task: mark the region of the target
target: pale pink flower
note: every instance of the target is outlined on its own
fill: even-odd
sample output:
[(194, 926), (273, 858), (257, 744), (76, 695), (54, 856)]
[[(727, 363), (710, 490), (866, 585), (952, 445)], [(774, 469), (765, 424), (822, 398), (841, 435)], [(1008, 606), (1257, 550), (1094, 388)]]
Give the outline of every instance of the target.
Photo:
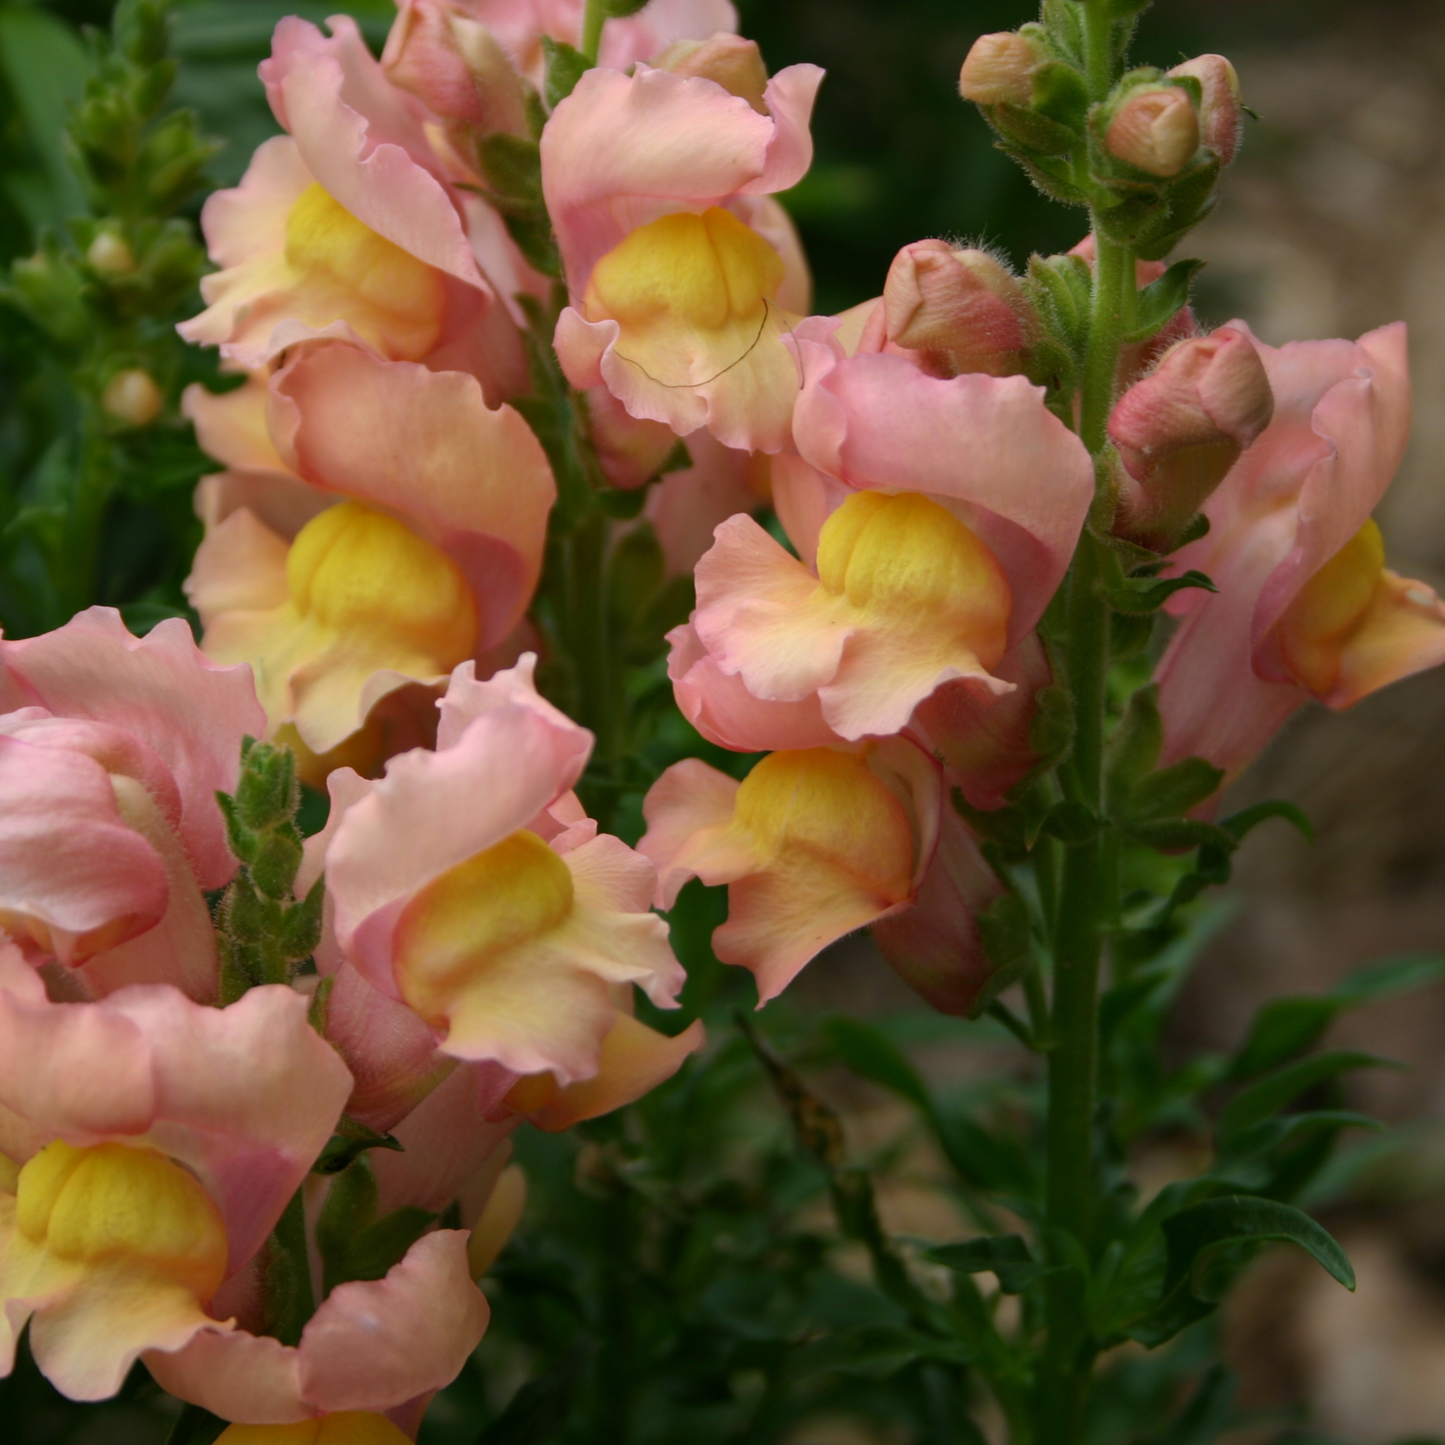
[(937, 764), (909, 740), (894, 739), (850, 751), (825, 747), (772, 753), (740, 782), (694, 758), (671, 766), (650, 789), (643, 807), (649, 828), (638, 848), (658, 866), (658, 906), (669, 908), (688, 879), (729, 886), (729, 917), (712, 938), (717, 958), (749, 968), (756, 976), (760, 1004), (776, 996), (819, 951), (849, 932), (910, 908), (932, 861), (938, 837), (943, 789)]
[(729, 713), (734, 736), (741, 737), (743, 700), (734, 686), (722, 697), (718, 677), (738, 677), (751, 699), (793, 707), (788, 726), (812, 730), (812, 699), (826, 728), (845, 740), (900, 732), (922, 699), (956, 679), (981, 701), (1011, 693), (1015, 685), (998, 673), (1006, 654), (1030, 635), (1064, 575), (1093, 494), (1093, 469), (1081, 442), (1044, 407), (1042, 390), (1022, 379), (968, 374), (945, 380), (927, 375), (902, 356), (875, 353), (844, 358), (835, 350), (804, 342), (809, 375), (794, 420), (801, 460), (774, 469), (774, 501), (802, 560), (791, 556), (756, 523), (738, 516), (718, 527), (716, 544), (697, 566), (697, 607), (689, 633), (675, 634), (674, 676), (693, 696), (682, 703), (688, 714)]
[(1405, 327), (1398, 322), (1351, 341), (1299, 342), (1277, 349), (1255, 341), (1275, 396), (1274, 418), (1205, 505), (1210, 533), (1176, 553), (1174, 569), (1198, 568), (1213, 578), (1218, 594), (1191, 589), (1174, 595), (1168, 609), (1182, 620), (1156, 672), (1165, 727), (1165, 762), (1198, 755), (1236, 776), (1290, 714), (1312, 697), (1341, 709), (1390, 682), (1445, 660), (1445, 607), (1428, 586), (1402, 578), (1383, 566), (1383, 545), (1370, 516), (1399, 464), (1408, 436), (1410, 400)]
[(387, 81), (351, 18), (337, 16), (330, 37), (295, 16), (282, 21), (261, 72), (273, 110), (288, 134), (263, 143), (238, 188), (213, 193), (201, 216), (212, 258), (222, 269), (201, 282), (207, 309), (179, 329), (188, 340), (218, 346), (227, 358), (249, 369), (258, 368), (297, 342), (336, 337), (390, 359), (422, 360), (477, 375), (494, 401), (525, 384), (525, 364), (514, 322), (480, 269), (468, 231), (469, 201), (450, 184), (445, 165), (426, 136), (421, 106)]
[(384, 780), (367, 786), (334, 773), (331, 789), (366, 794), (346, 807), (327, 843), (325, 869), (341, 954), (379, 991), (404, 1002), (432, 1027), (443, 1053), (466, 1060), (495, 1062), (519, 1076), (550, 1072), (562, 1086), (597, 1075), (604, 1045), (635, 982), (659, 1005), (671, 1006), (684, 977), (668, 947), (666, 926), (648, 911), (656, 880), (651, 863), (615, 838), (599, 834), (570, 793), (590, 753), (592, 738), (534, 692), (529, 659), (483, 683), (459, 668), (444, 699), (436, 753), (416, 751), (391, 760)]
[(213, 928), (200, 890), (224, 886), (236, 868), (214, 793), (235, 788), (242, 737), (264, 727), (248, 668), (218, 666), (198, 652), (184, 621), (166, 620), (141, 639), (131, 635), (113, 609), (91, 608), (57, 631), (28, 639), (0, 642), (0, 876), (0, 919), (36, 963), (52, 957), (76, 971), (75, 983), (83, 993), (104, 994), (127, 983), (171, 981), (197, 999), (212, 1000), (218, 984)]
[(350, 1076), (332, 1049), (308, 1026), (305, 998), (281, 986), (256, 989), (223, 1011), (197, 1005), (169, 986), (127, 987), (96, 1003), (51, 1003), (38, 976), (8, 947), (0, 951), (0, 1151), (9, 1162), (0, 1182), (0, 1363), (8, 1374), (18, 1332), (30, 1320), (29, 1342), (39, 1367), (63, 1393), (81, 1400), (113, 1395), (138, 1356), (166, 1360), (200, 1338), (217, 1338), (235, 1328), (215, 1300), (259, 1250), (331, 1133), (350, 1088)]
[(795, 280), (802, 254), (771, 194), (797, 183), (811, 162), (808, 117), (822, 72), (809, 65), (792, 66), (770, 79), (763, 97), (764, 114), (711, 78), (681, 76), (640, 64), (632, 75), (601, 68), (586, 74), (548, 121), (541, 140), (544, 192), (557, 235), (572, 304), (559, 320), (554, 344), (570, 380), (582, 389), (605, 384), (632, 416), (664, 422), (681, 436), (705, 426), (724, 444), (774, 453), (786, 445), (799, 378), (792, 335), (801, 317), (789, 307), (806, 304), (805, 287)]
[[(357, 348), (334, 344), (309, 349), (270, 380), (270, 437), (278, 459), (304, 486), (279, 473), (232, 472), (212, 481), (203, 503), (219, 516), (199, 550), (186, 588), (206, 627), (203, 647), (212, 658), (252, 662), (271, 731), (289, 727), (311, 755), (328, 755), (354, 737), (353, 756), (328, 759), (368, 767), (408, 734), (384, 738), (389, 717), (377, 704), (404, 689), (438, 688), (459, 661), (492, 657), (521, 622), (537, 581), (555, 487), (543, 449), (519, 414), (506, 405), (490, 410), (473, 376), (378, 360)], [(393, 732), (406, 716), (389, 719)]]

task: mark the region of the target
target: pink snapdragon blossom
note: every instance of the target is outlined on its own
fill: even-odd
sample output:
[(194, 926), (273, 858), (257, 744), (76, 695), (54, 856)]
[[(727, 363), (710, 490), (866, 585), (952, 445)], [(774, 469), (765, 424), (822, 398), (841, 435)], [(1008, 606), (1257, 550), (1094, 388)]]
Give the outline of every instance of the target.
[(8, 1374), (19, 1330), (30, 1320), (29, 1341), (38, 1366), (63, 1393), (80, 1400), (113, 1395), (138, 1355), (165, 1359), (196, 1340), (233, 1331), (223, 1300), (224, 1282), (237, 1276), (259, 1250), (334, 1127), (351, 1085), (347, 1069), (307, 1023), (305, 998), (279, 985), (256, 989), (223, 1011), (198, 1005), (168, 986), (127, 987), (96, 1003), (51, 1003), (38, 977), (9, 945), (0, 950), (0, 1150), (8, 1164), (0, 1182), (0, 1368)]
[(1176, 553), (1174, 569), (1199, 568), (1212, 578), (1219, 592), (1181, 591), (1167, 605), (1181, 623), (1156, 671), (1165, 730), (1164, 762), (1200, 755), (1235, 777), (1291, 713), (1312, 697), (1339, 709), (1399, 678), (1445, 661), (1445, 607), (1430, 588), (1385, 569), (1380, 533), (1370, 517), (1405, 452), (1410, 411), (1405, 327), (1398, 322), (1351, 341), (1298, 342), (1277, 349), (1256, 341), (1275, 399), (1273, 420), (1205, 504), (1210, 533)]
[(822, 72), (809, 64), (789, 67), (768, 81), (759, 109), (715, 80), (639, 65), (631, 76), (609, 68), (589, 71), (550, 117), (541, 140), (544, 195), (554, 224), (572, 303), (560, 317), (554, 342), (568, 379), (581, 388), (605, 385), (634, 417), (663, 421), (681, 436), (705, 426), (725, 444), (747, 450), (778, 451), (787, 444), (799, 373), (791, 337), (806, 303), (805, 284), (789, 276), (788, 256), (801, 257), (771, 193), (794, 185), (812, 161), (808, 119)]
[(965, 374), (947, 380), (927, 375), (903, 356), (875, 353), (842, 359), (835, 350), (804, 342), (809, 375), (794, 418), (801, 459), (774, 469), (775, 504), (802, 559), (794, 558), (748, 517), (735, 517), (718, 528), (716, 544), (697, 566), (697, 610), (687, 630), (674, 633), (673, 675), (685, 713), (729, 715), (727, 728), (740, 746), (767, 726), (761, 715), (746, 725), (747, 701), (790, 708), (788, 726), (814, 738), (815, 718), (844, 740), (901, 732), (918, 704), (954, 679), (980, 700), (1007, 695), (1017, 686), (999, 673), (1006, 655), (1028, 638), (1061, 580), (1093, 496), (1092, 466), (1083, 445), (1044, 407), (1042, 390), (1022, 379)]
[(598, 833), (571, 793), (591, 749), (591, 736), (538, 696), (531, 682), (532, 657), (484, 683), (459, 668), (443, 701), (437, 752), (411, 752), (389, 762), (385, 780), (365, 786), (342, 771), (331, 777), (333, 798), (366, 792), (344, 809), (327, 847), (325, 868), (341, 953), (377, 990), (404, 1002), (433, 1028), (443, 1052), (468, 1061), (492, 1061), (520, 1076), (550, 1072), (562, 1087), (598, 1074), (604, 1046), (634, 982), (657, 1004), (671, 1007), (684, 976), (668, 948), (666, 926), (648, 911), (655, 884), (653, 865), (615, 838)]
[(248, 669), (218, 666), (199, 653), (184, 621), (164, 621), (141, 640), (131, 635), (113, 609), (91, 608), (54, 633), (0, 644), (0, 857), (4, 860), (0, 920), (36, 964), (53, 957), (72, 970), (81, 992), (100, 996), (127, 983), (171, 981), (198, 1000), (214, 1000), (218, 970), (213, 931), (201, 890), (223, 886), (235, 870), (214, 792), (235, 787), (242, 737), (264, 726)]
[[(519, 624), (536, 585), (555, 486), (544, 452), (522, 417), (509, 406), (489, 409), (476, 379), (462, 372), (436, 372), (412, 363), (381, 361), (354, 347), (332, 344), (307, 350), (276, 373), (269, 385), (270, 439), (281, 462), (308, 486), (300, 490), (276, 473), (235, 475), (211, 483), (210, 505), (234, 508), (210, 527), (186, 587), (205, 624), (204, 649), (217, 660), (253, 662), (271, 732), (290, 726), (311, 755), (326, 755), (365, 729), (382, 699), (417, 684), (435, 689), (464, 658), (490, 656)], [(379, 739), (366, 736), (355, 747), (370, 756), (338, 759), (366, 767), (375, 763)]]
[(772, 753), (740, 782), (693, 758), (670, 767), (652, 787), (643, 805), (648, 829), (638, 848), (658, 866), (658, 906), (670, 907), (684, 884), (695, 876), (710, 886), (729, 885), (729, 918), (714, 934), (713, 947), (719, 959), (746, 967), (756, 975), (760, 1004), (776, 996), (819, 951), (849, 932), (909, 908), (930, 866), (938, 839), (942, 791), (938, 765), (910, 740), (892, 739), (855, 750), (824, 747)]
[(261, 73), (273, 111), (287, 133), (261, 145), (239, 187), (211, 195), (201, 217), (212, 259), (223, 269), (201, 282), (208, 309), (179, 328), (185, 339), (219, 347), (226, 358), (255, 369), (297, 342), (334, 337), (391, 359), (426, 360), (437, 367), (467, 370), (480, 378), (493, 402), (525, 385), (525, 365), (514, 323), (478, 264), (466, 220), (473, 203), (455, 188), (426, 135), (420, 104), (388, 82), (350, 17), (337, 16), (330, 37), (295, 16), (282, 20)]

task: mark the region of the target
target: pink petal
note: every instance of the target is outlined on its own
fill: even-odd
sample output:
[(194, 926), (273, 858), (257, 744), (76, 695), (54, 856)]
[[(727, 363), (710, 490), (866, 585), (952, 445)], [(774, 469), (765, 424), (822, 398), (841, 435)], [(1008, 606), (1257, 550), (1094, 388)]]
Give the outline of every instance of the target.
[(260, 73), (277, 118), (294, 138), (300, 157), (317, 182), (363, 224), (426, 263), (490, 294), (475, 264), (456, 209), (440, 179), (440, 169), (428, 146), (417, 109), (405, 94), (389, 84), (352, 19), (340, 15), (331, 19), (332, 37), (324, 37), (316, 27), (295, 17), (284, 18), (277, 27), (271, 58), (261, 64)]
[(354, 348), (334, 345), (317, 348), (288, 366), (272, 384), (278, 399), (295, 407), (289, 441), (299, 473), (316, 486), (395, 511), (455, 557), (467, 572), (483, 612), (483, 646), (492, 645), (512, 629), (527, 606), (540, 569), (547, 519), (557, 491), (543, 450), (521, 416), (510, 407), (488, 409), (477, 379), (460, 372), (434, 372), (418, 364), (382, 361)]
[[(642, 807), (648, 827), (637, 848), (654, 863), (658, 878), (656, 906), (670, 910), (683, 886), (699, 873), (695, 864), (699, 862), (697, 838), (728, 827), (733, 815), (739, 785), (736, 780), (697, 759), (687, 759), (666, 769), (649, 790)], [(710, 871), (703, 882), (724, 881)], [(740, 866), (745, 870), (752, 860), (744, 858)]]
[(306, 1326), (299, 1346), (302, 1395), (322, 1413), (346, 1410), (385, 1410), (423, 1393), (451, 1383), (483, 1336), (489, 1319), (488, 1304), (471, 1279), (466, 1261), (466, 1231), (442, 1230), (423, 1236), (382, 1281), (346, 1283), (336, 1288)]
[(95, 607), (81, 613), (59, 630), (26, 640), (0, 642), (0, 703), (8, 709), (37, 702), (58, 716), (94, 719), (129, 731), (158, 755), (172, 774), (182, 799), (181, 833), (202, 888), (222, 887), (235, 870), (214, 792), (233, 791), (238, 774), (240, 742), (244, 735), (261, 736), (265, 730), (264, 713), (256, 700), (249, 667), (217, 667), (198, 650), (184, 620), (164, 620), (141, 640), (131, 636), (114, 609)]
[(82, 957), (141, 933), (158, 922), (166, 910), (169, 888), (165, 864), (152, 845), (123, 819), (109, 774), (93, 757), (62, 747), (41, 746), (0, 734), (0, 914), (13, 929), (31, 927), (35, 944), (42, 954), (53, 952), (66, 964), (73, 961), (78, 946)]
[(812, 159), (807, 121), (822, 72), (811, 65), (789, 67), (772, 78), (765, 96), (772, 117), (763, 116), (710, 80), (682, 78), (643, 66), (631, 77), (605, 68), (588, 71), (549, 119), (541, 140), (544, 195), (557, 232), (569, 286), (580, 297), (595, 262), (633, 230), (680, 208), (701, 212), (735, 193), (764, 194), (786, 189), (799, 180)]
[(1093, 467), (1081, 442), (1043, 405), (1043, 390), (1021, 377), (998, 378), (970, 373), (946, 380), (926, 375), (901, 356), (871, 353), (842, 360), (814, 343), (803, 342), (805, 385), (794, 412), (794, 433), (799, 451), (811, 465), (860, 489), (923, 492), (948, 505), (981, 537), (1003, 566), (1014, 596), (1009, 638), (1012, 645), (1033, 629), (1064, 575), (1094, 493)]

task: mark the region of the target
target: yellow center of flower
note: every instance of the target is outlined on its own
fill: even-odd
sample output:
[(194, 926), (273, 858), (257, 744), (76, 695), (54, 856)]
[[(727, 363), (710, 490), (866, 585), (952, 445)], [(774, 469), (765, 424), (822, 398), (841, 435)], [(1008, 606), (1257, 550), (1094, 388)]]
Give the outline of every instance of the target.
[(230, 1425), (218, 1438), (217, 1445), (411, 1445), (410, 1439), (383, 1415), (366, 1412), (343, 1412), (285, 1425)]
[(699, 215), (684, 213), (665, 216), (633, 232), (594, 266), (584, 302), (584, 313), (589, 322), (612, 318), (622, 324), (617, 353), (641, 366), (653, 379), (667, 385), (698, 385), (710, 380), (746, 355), (760, 338), (784, 275), (784, 263), (776, 251), (749, 227), (725, 209), (714, 207)]
[(573, 912), (574, 886), (567, 864), (537, 834), (522, 830), (442, 873), (413, 897), (400, 917), (395, 934), (396, 978), (405, 1002), (432, 1024), (441, 1024), (453, 1002), (468, 984), (514, 951), (537, 941), (561, 926)]
[(736, 796), (733, 826), (746, 832), (766, 868), (776, 860), (791, 869), (808, 869), (809, 860), (820, 860), (898, 902), (910, 893), (914, 849), (912, 831), (904, 809), (892, 792), (868, 767), (865, 754), (818, 749), (774, 752), (758, 763), (743, 781)]
[(80, 1149), (57, 1140), (40, 1151), (19, 1170), (15, 1221), (23, 1237), (58, 1259), (83, 1266), (136, 1265), (190, 1291), (202, 1302), (210, 1299), (224, 1279), (227, 1254), (226, 1229), (216, 1206), (200, 1183), (177, 1164), (153, 1150), (108, 1143)]
[(921, 626), (936, 637), (964, 640), (986, 669), (998, 662), (1006, 648), (1012, 592), (993, 554), (965, 524), (937, 503), (916, 493), (892, 496), (866, 491), (853, 494), (825, 521), (818, 543), (817, 570), (822, 588), (861, 610), (886, 616), (894, 627)]
[(478, 626), (476, 603), (465, 579), (452, 560), (397, 520), (351, 501), (325, 510), (305, 525), (293, 542), (287, 560), (287, 578), (291, 601), (298, 613), (330, 631), (354, 633), (369, 638), (368, 647), (395, 657), (397, 670), (408, 670), (403, 661), (419, 660), (423, 672), (447, 672), (475, 650)]
[(1277, 624), (1281, 655), (1292, 676), (1312, 693), (1322, 696), (1330, 691), (1339, 675), (1344, 648), (1370, 608), (1382, 578), (1385, 556), (1383, 538), (1373, 518), (1308, 581)]
[(305, 319), (325, 325), (319, 312), (330, 308), (330, 319), (345, 319), (390, 356), (416, 358), (436, 343), (445, 296), (445, 282), (440, 272), (364, 225), (316, 182), (293, 203), (285, 227), (285, 258), (307, 298), (308, 309), (318, 313)]

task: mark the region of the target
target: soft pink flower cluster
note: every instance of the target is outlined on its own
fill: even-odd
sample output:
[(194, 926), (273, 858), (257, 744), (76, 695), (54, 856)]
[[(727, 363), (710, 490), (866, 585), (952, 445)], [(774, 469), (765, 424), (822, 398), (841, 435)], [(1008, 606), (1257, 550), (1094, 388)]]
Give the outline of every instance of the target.
[[(540, 39), (579, 40), (582, 0), (405, 0), (379, 62), (350, 20), (282, 22), (260, 76), (283, 134), (261, 146), (239, 187), (212, 196), (202, 218), (216, 270), (186, 336), (218, 350), (240, 385), (187, 398), (202, 446), (223, 466), (197, 497), (206, 532), (188, 587), (205, 636), (167, 622), (140, 641), (100, 608), (43, 638), (0, 644), (0, 1276), (5, 1366), (25, 1323), (39, 1368), (76, 1399), (111, 1394), (138, 1357), (170, 1392), (233, 1420), (261, 1426), (362, 1411), (408, 1432), (483, 1334), (488, 1308), (475, 1284), (521, 1207), (506, 1136), (522, 1117), (556, 1130), (640, 1096), (702, 1045), (701, 1024), (667, 1038), (634, 1018), (634, 990), (671, 1007), (684, 980), (659, 917), (689, 878), (730, 890), (717, 956), (752, 970), (766, 1002), (827, 944), (862, 926), (925, 999), (952, 1013), (971, 1009), (991, 973), (977, 918), (1002, 890), (961, 810), (998, 810), (1039, 766), (1041, 693), (1055, 681), (1039, 627), (1086, 529), (1173, 575), (1198, 567), (1218, 589), (1175, 593), (1176, 629), (1157, 670), (1166, 762), (1202, 756), (1232, 778), (1310, 697), (1336, 708), (1445, 657), (1445, 608), (1429, 589), (1388, 572), (1371, 514), (1403, 453), (1410, 404), (1402, 328), (1272, 349), (1238, 322), (1201, 336), (1187, 310), (1122, 359), (1099, 504), (1095, 460), (1031, 375), (1044, 325), (1022, 282), (990, 254), (923, 239), (898, 253), (879, 297), (837, 317), (814, 316), (798, 238), (775, 198), (808, 170), (815, 66), (768, 75), (725, 0), (658, 0), (603, 28), (599, 63), (546, 113)], [(535, 690), (532, 608), (558, 486), (529, 420), (526, 336), (541, 315), (602, 475), (618, 490), (651, 484), (683, 438), (690, 464), (655, 485), (644, 510), (675, 574), (695, 570), (696, 610), (668, 636), (675, 700), (701, 736), (725, 749), (766, 755), (742, 780), (689, 758), (656, 780), (638, 850), (599, 831), (575, 795), (593, 739)], [(243, 735), (289, 744), (332, 805), (326, 829), (307, 843), (297, 892), (325, 879), (325, 918), (313, 975), (252, 988), (226, 1007), (208, 894), (237, 871), (215, 792), (235, 790)], [(383, 1277), (333, 1277), (318, 1243), (340, 1176), (313, 1170), (327, 1143), (369, 1130), (403, 1146), (367, 1151), (377, 1217), (407, 1208), (429, 1221)], [(555, 301), (544, 252), (513, 239), (497, 159), (536, 175), (566, 294)], [(308, 1238), (314, 1312), (293, 1328), (277, 1312), (287, 1251)], [(1086, 287), (1093, 247), (1055, 262)], [(769, 500), (780, 531), (752, 517)]]

